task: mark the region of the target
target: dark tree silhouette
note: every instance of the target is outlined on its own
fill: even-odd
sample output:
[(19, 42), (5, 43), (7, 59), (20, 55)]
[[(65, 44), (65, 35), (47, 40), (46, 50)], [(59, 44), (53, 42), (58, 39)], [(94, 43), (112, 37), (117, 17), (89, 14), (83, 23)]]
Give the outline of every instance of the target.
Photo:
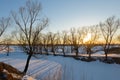
[(3, 18), (3, 16), (0, 20), (0, 38), (5, 31), (8, 26), (10, 26), (10, 18)]
[(55, 55), (55, 50), (56, 38), (56, 34), (55, 34), (51, 32), (47, 33), (50, 35), (48, 35), (50, 40), (51, 50), (52, 51), (55, 56), (56, 54)]
[(68, 37), (66, 36), (68, 36), (67, 31), (63, 31), (62, 34), (62, 49), (64, 57), (65, 55), (65, 46), (66, 46), (68, 41)]
[[(10, 26), (10, 18), (9, 17), (7, 18), (2, 17), (1, 19), (0, 17), (0, 37), (2, 37), (3, 33), (4, 33), (8, 26)], [(2, 44), (6, 43), (2, 38), (0, 42)], [(3, 49), (0, 50), (3, 50), (7, 48), (5, 45)]]
[(107, 55), (109, 51), (110, 46), (113, 38), (116, 32), (120, 26), (120, 20), (115, 18), (114, 16), (109, 18), (104, 22), (100, 23), (100, 28), (105, 41), (104, 49), (105, 53), (105, 58), (107, 61)]
[(78, 49), (80, 46), (81, 41), (80, 43), (81, 36), (81, 32), (80, 29), (76, 30), (75, 28), (71, 28), (70, 33), (71, 34), (70, 37), (71, 35), (70, 41), (71, 45), (73, 48), (72, 47), (72, 52), (75, 51), (76, 55), (77, 58), (79, 52)]
[(20, 6), (19, 11), (18, 13), (12, 12), (12, 16), (16, 24), (19, 28), (19, 30), (18, 35), (16, 32), (17, 39), (21, 45), (23, 49), (28, 55), (25, 67), (23, 72), (26, 73), (28, 69), (29, 63), (32, 56), (35, 52), (36, 49), (35, 49), (38, 44), (39, 39), (41, 31), (46, 27), (48, 23), (48, 19), (42, 18), (42, 20), (40, 14), (41, 10), (41, 6), (40, 2), (29, 0), (25, 3), (27, 4), (23, 7), (21, 7)]
[[(83, 45), (84, 45), (87, 51), (88, 57), (90, 59), (91, 58), (91, 53), (92, 53), (91, 48), (95, 46), (95, 44), (96, 44), (99, 37), (99, 31), (98, 31), (98, 27), (99, 27), (98, 25), (93, 25), (94, 26), (86, 27), (86, 28), (84, 28), (83, 33), (85, 36), (90, 35), (88, 36), (89, 37), (89, 40), (86, 41), (84, 41)], [(90, 36), (90, 37), (89, 36)]]
[(2, 40), (4, 40), (5, 50), (7, 51), (7, 55), (8, 57), (11, 50), (10, 45), (11, 45), (13, 40), (12, 41), (13, 37), (14, 36), (7, 35), (3, 37), (5, 38)]

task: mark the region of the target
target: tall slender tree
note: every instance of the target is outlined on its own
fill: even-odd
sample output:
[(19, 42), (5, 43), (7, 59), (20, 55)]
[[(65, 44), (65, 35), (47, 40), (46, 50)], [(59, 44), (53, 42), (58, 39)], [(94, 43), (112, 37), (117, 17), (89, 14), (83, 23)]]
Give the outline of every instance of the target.
[(71, 46), (73, 47), (72, 50), (75, 51), (76, 55), (77, 58), (78, 56), (79, 50), (78, 50), (80, 46), (81, 41), (80, 43), (81, 39), (81, 33), (82, 35), (81, 31), (82, 32), (80, 28), (79, 28), (76, 30), (75, 28), (71, 28), (70, 32), (71, 36), (70, 34), (71, 38), (70, 41), (72, 45)]
[(10, 18), (6, 18), (2, 17), (1, 19), (0, 17), (0, 38), (2, 36), (8, 26), (10, 26)]
[(104, 49), (105, 53), (105, 58), (107, 61), (107, 54), (108, 54), (111, 43), (116, 32), (120, 26), (120, 20), (115, 18), (114, 16), (109, 18), (104, 22), (101, 22), (100, 24), (100, 28), (104, 39), (105, 41)]
[[(6, 42), (6, 40), (3, 40), (2, 36), (5, 31), (6, 30), (9, 25), (10, 27), (10, 17), (6, 18), (2, 17), (1, 19), (0, 17), (0, 44), (5, 44)], [(3, 46), (5, 47), (0, 50), (3, 50), (7, 48), (7, 47), (8, 46)]]
[(40, 14), (41, 10), (41, 6), (40, 2), (29, 0), (25, 3), (27, 4), (23, 7), (21, 7), (20, 6), (19, 11), (18, 13), (12, 12), (12, 16), (16, 24), (19, 28), (19, 33), (17, 34), (17, 38), (19, 42), (20, 45), (21, 43), (21, 46), (23, 49), (28, 55), (25, 67), (23, 72), (26, 73), (28, 69), (30, 60), (33, 54), (35, 53), (35, 49), (38, 44), (36, 43), (38, 43), (41, 31), (48, 25), (48, 19), (46, 18), (41, 18)]
[(85, 37), (83, 41), (85, 41), (83, 43), (86, 49), (88, 56), (89, 60), (91, 57), (91, 52), (92, 54), (91, 48), (94, 47), (97, 42), (97, 41), (99, 37), (99, 33), (98, 28), (100, 26), (96, 25), (95, 25), (88, 27), (84, 28), (85, 30), (84, 31)]
[(56, 38), (56, 34), (55, 34), (51, 32), (49, 32), (49, 36), (51, 48), (51, 52), (52, 51), (55, 56), (56, 54), (55, 55), (55, 50)]
[(63, 31), (62, 34), (62, 50), (64, 57), (65, 55), (65, 46), (69, 44), (67, 44), (68, 39), (67, 35), (68, 37), (67, 31)]

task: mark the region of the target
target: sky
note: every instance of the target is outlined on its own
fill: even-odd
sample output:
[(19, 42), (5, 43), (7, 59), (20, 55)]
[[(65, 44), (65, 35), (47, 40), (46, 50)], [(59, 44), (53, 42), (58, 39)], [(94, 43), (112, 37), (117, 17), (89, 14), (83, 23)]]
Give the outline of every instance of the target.
[[(80, 27), (93, 25), (97, 24), (102, 21), (105, 21), (108, 17), (115, 16), (118, 18), (120, 18), (120, 0), (37, 0), (41, 2), (42, 8), (42, 15), (49, 18), (49, 28), (48, 26), (47, 31), (55, 32), (59, 31), (68, 30), (73, 27)], [(26, 0), (0, 0), (0, 17), (5, 17), (10, 15), (10, 11), (18, 11), (19, 7), (25, 5)]]

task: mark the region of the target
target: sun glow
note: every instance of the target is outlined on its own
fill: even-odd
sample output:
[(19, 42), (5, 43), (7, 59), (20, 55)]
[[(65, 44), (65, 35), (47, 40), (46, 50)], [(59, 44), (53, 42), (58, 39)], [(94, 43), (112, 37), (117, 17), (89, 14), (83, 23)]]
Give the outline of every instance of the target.
[(84, 43), (89, 41), (91, 39), (91, 35), (92, 34), (88, 33), (83, 40)]

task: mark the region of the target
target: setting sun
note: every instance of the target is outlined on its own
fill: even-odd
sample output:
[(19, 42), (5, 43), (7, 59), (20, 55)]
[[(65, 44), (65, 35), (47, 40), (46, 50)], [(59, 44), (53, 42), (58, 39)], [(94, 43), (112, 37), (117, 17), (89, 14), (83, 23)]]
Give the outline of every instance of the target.
[(91, 39), (91, 35), (92, 34), (88, 33), (83, 40), (84, 43), (89, 41)]

